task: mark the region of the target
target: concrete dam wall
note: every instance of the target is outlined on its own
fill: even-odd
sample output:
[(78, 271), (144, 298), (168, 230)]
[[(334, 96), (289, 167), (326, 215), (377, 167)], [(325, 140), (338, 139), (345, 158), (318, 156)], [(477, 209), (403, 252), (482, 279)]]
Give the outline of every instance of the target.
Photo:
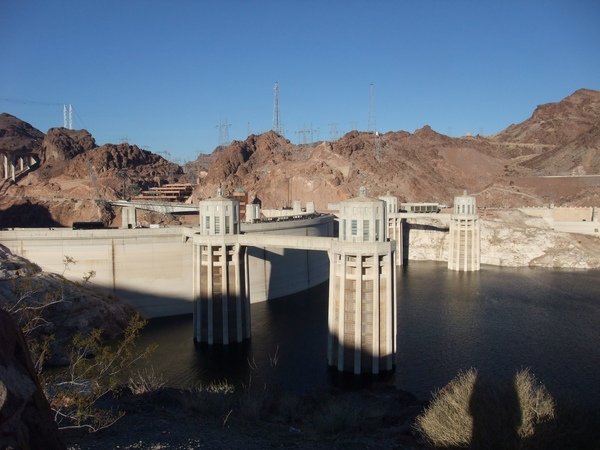
[[(91, 271), (96, 272), (91, 281), (131, 305), (145, 317), (150, 318), (191, 313), (193, 297), (192, 288), (192, 246), (190, 237), (195, 231), (190, 228), (162, 228), (158, 229), (114, 229), (98, 230), (44, 229), (20, 229), (0, 232), (0, 242), (16, 254), (24, 257), (40, 266), (44, 271), (62, 274), (71, 281), (82, 281), (84, 276)], [(329, 276), (329, 263), (327, 253), (322, 251), (287, 249), (272, 247), (248, 247), (248, 258), (250, 302), (255, 303), (287, 295), (304, 290), (326, 281)], [(246, 234), (276, 234), (300, 236), (332, 236), (334, 220), (331, 215), (316, 218), (264, 224), (241, 230)], [(73, 258), (75, 262), (65, 266), (64, 261), (67, 256)]]

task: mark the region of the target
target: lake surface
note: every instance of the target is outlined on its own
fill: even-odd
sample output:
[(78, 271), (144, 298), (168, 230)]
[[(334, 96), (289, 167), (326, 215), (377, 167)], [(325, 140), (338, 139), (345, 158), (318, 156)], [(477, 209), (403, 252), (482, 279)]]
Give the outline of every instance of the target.
[[(425, 399), (455, 376), (458, 371), (475, 367), (481, 372), (509, 378), (520, 368), (527, 367), (555, 394), (574, 398), (596, 408), (600, 401), (600, 271), (572, 271), (526, 268), (502, 268), (484, 265), (479, 273), (459, 273), (447, 271), (445, 263), (427, 262), (411, 262), (398, 273), (398, 339), (396, 372), (384, 380)], [(229, 348), (194, 345), (191, 316), (157, 319), (150, 322), (141, 336), (140, 345), (159, 344), (150, 361), (157, 372), (161, 372), (169, 385), (182, 387), (225, 379), (232, 383), (277, 383), (286, 389), (298, 392), (341, 381), (326, 365), (327, 317), (327, 284), (299, 294), (252, 306), (252, 337), (249, 342)]]

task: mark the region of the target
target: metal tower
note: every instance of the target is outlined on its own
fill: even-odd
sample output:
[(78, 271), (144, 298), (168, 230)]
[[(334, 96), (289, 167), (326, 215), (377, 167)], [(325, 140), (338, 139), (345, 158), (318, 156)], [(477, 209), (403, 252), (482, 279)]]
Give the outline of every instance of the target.
[(229, 144), (230, 140), (229, 139), (229, 129), (231, 126), (230, 122), (229, 124), (226, 118), (225, 119), (221, 119), (218, 125), (215, 126), (219, 129), (219, 145), (225, 145)]
[(273, 119), (272, 130), (279, 134), (279, 135), (283, 136), (283, 128), (281, 123), (280, 112), (280, 96), (279, 85), (276, 81), (272, 91), (274, 96), (273, 101)]
[(303, 129), (297, 130), (296, 132), (299, 136), (299, 140), (298, 144), (301, 144), (306, 145), (308, 142), (308, 137), (309, 137), (311, 133), (311, 129), (309, 128), (305, 125)]
[(73, 128), (73, 109), (71, 104), (64, 104), (63, 107), (63, 127), (72, 130)]
[(329, 123), (330, 131), (330, 140), (332, 141), (337, 140), (339, 136), (338, 127), (338, 123)]
[(377, 131), (376, 119), (375, 106), (375, 86), (371, 82), (369, 92), (369, 104), (368, 127), (367, 131), (372, 132)]

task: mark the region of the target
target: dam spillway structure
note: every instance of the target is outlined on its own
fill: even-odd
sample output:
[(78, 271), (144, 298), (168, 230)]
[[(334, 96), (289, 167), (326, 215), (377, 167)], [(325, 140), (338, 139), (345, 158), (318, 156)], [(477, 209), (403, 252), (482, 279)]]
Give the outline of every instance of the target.
[(449, 231), (450, 235), (449, 245), (448, 268), (450, 270), (470, 272), (480, 270), (480, 225), (476, 207), (476, 200), (474, 196), (467, 195), (465, 190), (462, 196), (455, 196), (452, 216), (451, 214)]
[(395, 287), (395, 243), (386, 239), (386, 205), (384, 201), (367, 197), (365, 188), (361, 188), (359, 197), (340, 202), (339, 215), (339, 240), (333, 240), (329, 251), (330, 267), (328, 323), (329, 328), (328, 353), (328, 364), (341, 372), (350, 372), (356, 374), (375, 374), (393, 369), (396, 342), (395, 329), (396, 296)]
[(241, 342), (250, 337), (250, 306), (247, 282), (248, 278), (245, 246), (241, 246), (237, 239), (240, 223), (240, 206), (238, 201), (224, 197), (220, 188), (216, 197), (199, 202), (200, 234), (203, 238), (201, 242), (194, 242), (193, 253), (194, 338), (196, 342), (201, 343), (226, 345)]

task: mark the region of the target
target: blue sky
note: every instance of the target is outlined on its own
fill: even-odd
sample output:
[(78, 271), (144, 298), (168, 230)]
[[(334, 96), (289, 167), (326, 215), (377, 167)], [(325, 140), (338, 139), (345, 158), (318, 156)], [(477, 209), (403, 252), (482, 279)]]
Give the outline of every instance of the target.
[(311, 126), (321, 139), (330, 139), (330, 124), (335, 122), (340, 133), (353, 128), (368, 129), (369, 85), (374, 84), (377, 129), (381, 131), (414, 130), (427, 124), (442, 133), (456, 136), (471, 133), (492, 134), (529, 116), (537, 104), (557, 101), (581, 87), (600, 89), (600, 2), (596, 0), (495, 1), (425, 0), (418, 1), (241, 1), (3, 0), (0, 17), (0, 109), (22, 118), (43, 131), (62, 124), (62, 102), (75, 105), (74, 128), (87, 128), (100, 144), (124, 139), (157, 152), (167, 152), (176, 160), (191, 160), (200, 152), (211, 152), (219, 141), (219, 121), (227, 119), (230, 139), (244, 139), (249, 132), (264, 132), (272, 127), (273, 84), (279, 81), (281, 118), (289, 140), (299, 142), (299, 130)]

